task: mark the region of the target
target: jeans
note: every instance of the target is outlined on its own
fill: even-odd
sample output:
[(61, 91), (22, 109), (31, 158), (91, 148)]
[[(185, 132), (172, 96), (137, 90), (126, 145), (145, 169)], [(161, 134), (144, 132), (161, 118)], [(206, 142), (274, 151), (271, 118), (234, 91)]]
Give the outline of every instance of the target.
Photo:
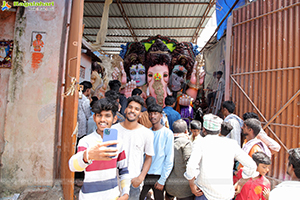
[(204, 194), (201, 196), (196, 197), (198, 196), (196, 196), (195, 200), (207, 200), (207, 199)]
[(130, 189), (129, 196), (128, 200), (139, 200), (140, 194), (140, 186), (139, 186), (136, 188), (131, 185), (130, 184)]
[(140, 200), (144, 200), (149, 190), (152, 189), (154, 193), (154, 199), (159, 200), (163, 200), (164, 198), (164, 192), (155, 188), (154, 187), (155, 183), (159, 180), (160, 176), (161, 175), (151, 175), (147, 174), (144, 181), (144, 185), (142, 191), (141, 190)]

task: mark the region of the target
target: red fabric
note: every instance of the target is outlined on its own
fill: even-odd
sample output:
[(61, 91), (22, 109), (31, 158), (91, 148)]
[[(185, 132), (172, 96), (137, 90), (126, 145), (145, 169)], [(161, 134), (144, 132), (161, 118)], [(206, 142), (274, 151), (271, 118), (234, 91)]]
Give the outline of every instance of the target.
[(87, 148), (82, 146), (78, 146), (77, 148), (77, 152), (80, 152), (86, 150)]
[[(246, 182), (246, 183), (243, 187), (240, 193), (237, 195), (235, 200), (266, 200), (263, 195), (263, 191), (265, 188), (269, 188), (270, 190), (270, 184), (266, 182), (265, 177), (263, 176), (261, 176), (255, 180), (252, 179), (252, 178)], [(238, 181), (241, 177), (242, 179), (242, 169), (240, 169), (237, 175)]]
[(234, 183), (238, 182), (238, 180), (242, 178), (242, 169), (240, 169), (237, 174), (233, 176), (233, 183), (236, 184)]
[(119, 155), (117, 159), (117, 161), (120, 161), (125, 159), (126, 157), (124, 149)]
[(116, 168), (117, 160), (117, 158), (115, 158), (109, 161), (96, 161), (96, 160), (92, 162), (93, 163), (89, 165), (86, 169), (86, 171), (93, 171), (102, 170)]

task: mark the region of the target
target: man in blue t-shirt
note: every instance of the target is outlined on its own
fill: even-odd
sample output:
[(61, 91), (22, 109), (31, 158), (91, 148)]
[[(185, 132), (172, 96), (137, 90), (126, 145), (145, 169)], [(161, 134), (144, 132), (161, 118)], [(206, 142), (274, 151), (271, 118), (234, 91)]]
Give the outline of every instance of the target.
[(154, 137), (153, 144), (155, 156), (152, 156), (152, 160), (150, 168), (144, 180), (144, 185), (140, 195), (140, 200), (144, 200), (149, 190), (152, 189), (154, 193), (154, 199), (164, 199), (164, 187), (166, 180), (170, 174), (173, 167), (174, 151), (174, 139), (173, 132), (160, 123), (163, 113), (162, 115), (163, 110), (161, 106), (156, 104), (152, 104), (152, 105), (148, 107), (149, 118), (152, 124), (152, 128), (151, 129), (153, 133)]
[(172, 124), (179, 119), (181, 119), (181, 115), (175, 110), (172, 108), (175, 106), (176, 100), (175, 98), (171, 96), (167, 96), (165, 99), (165, 103), (166, 107), (163, 110), (167, 115), (168, 120), (170, 129), (173, 131)]

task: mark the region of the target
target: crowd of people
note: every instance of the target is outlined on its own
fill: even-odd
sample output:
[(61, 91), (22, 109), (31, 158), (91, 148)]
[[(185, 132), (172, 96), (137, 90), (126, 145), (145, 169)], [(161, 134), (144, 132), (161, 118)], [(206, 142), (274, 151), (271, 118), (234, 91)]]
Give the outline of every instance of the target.
[[(192, 103), (193, 114), (187, 117), (175, 110), (177, 101), (173, 96), (167, 96), (164, 100), (165, 106), (158, 105), (154, 97), (143, 98), (141, 89), (133, 89), (131, 97), (126, 98), (120, 91), (121, 83), (117, 80), (113, 80), (108, 83), (110, 90), (106, 91), (104, 98), (90, 97), (92, 84), (87, 81), (82, 82), (83, 88), (83, 94), (78, 104), (78, 119), (77, 152), (69, 159), (69, 167), (72, 172), (84, 172), (84, 179), (79, 195), (79, 200), (106, 199), (118, 199), (143, 200), (147, 199), (168, 200), (174, 199), (181, 200), (225, 200), (234, 199), (239, 200), (250, 199), (254, 200), (267, 199), (299, 199), (300, 179), (300, 148), (289, 150), (288, 172), (292, 180), (283, 182), (271, 191), (270, 183), (266, 176), (272, 163), (271, 159), (272, 155), (280, 150), (280, 145), (263, 131), (258, 115), (250, 111), (246, 113), (241, 118), (234, 114), (235, 104), (231, 101), (224, 101), (220, 108), (223, 119), (216, 115), (211, 113), (204, 114), (201, 107), (201, 100), (197, 99)], [(115, 129), (119, 132), (117, 140), (103, 142), (103, 131), (107, 128)], [(219, 83), (219, 89), (215, 85), (211, 88), (212, 92), (222, 91)], [(209, 93), (209, 98), (215, 98), (213, 93)], [(222, 74), (215, 73), (221, 78)], [(209, 105), (213, 104), (210, 99)]]

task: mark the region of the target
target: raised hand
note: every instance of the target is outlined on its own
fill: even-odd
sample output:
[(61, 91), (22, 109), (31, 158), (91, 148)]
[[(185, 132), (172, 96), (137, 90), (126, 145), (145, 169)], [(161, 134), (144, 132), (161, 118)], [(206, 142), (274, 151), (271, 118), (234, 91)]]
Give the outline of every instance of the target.
[[(118, 149), (114, 147), (108, 147), (108, 146), (117, 144), (119, 142), (115, 141), (110, 141), (106, 142), (103, 142), (96, 145), (92, 147), (88, 150), (88, 156), (89, 160), (109, 160), (113, 159), (110, 157), (113, 157), (117, 155), (117, 153)], [(87, 161), (86, 152), (83, 153), (85, 162)], [(87, 151), (86, 149), (85, 151)]]
[(196, 84), (197, 82), (196, 71), (198, 70), (196, 70), (198, 63), (196, 60), (193, 67), (192, 75), (191, 73), (191, 79), (190, 80), (191, 84)]
[(118, 80), (118, 78), (120, 74), (120, 70), (116, 67), (115, 67), (112, 73), (112, 79), (114, 80)]
[(112, 73), (112, 79), (114, 80), (118, 80), (119, 78), (120, 75), (121, 77), (121, 83), (122, 85), (126, 84), (127, 80), (126, 73), (124, 69), (123, 64), (124, 63), (120, 62), (120, 69), (117, 67), (115, 67), (113, 72)]
[(121, 76), (121, 84), (126, 84), (127, 80), (126, 73), (123, 66), (123, 62), (120, 62), (120, 67), (122, 75)]
[(193, 99), (191, 96), (184, 94), (179, 98), (179, 105), (185, 106), (189, 106), (190, 104)]
[(196, 60), (193, 67), (193, 70), (191, 76), (191, 81), (190, 79), (191, 84), (196, 85), (197, 83), (197, 78), (199, 81), (199, 85), (203, 84), (205, 75), (206, 74), (204, 70), (197, 70), (197, 67), (198, 63)]
[(205, 71), (199, 71), (198, 76), (199, 80), (199, 84), (202, 85), (204, 81), (204, 78), (206, 74)]
[(128, 82), (125, 87), (125, 94), (123, 94), (127, 97), (126, 98), (130, 97), (133, 90), (134, 89), (136, 88), (136, 82), (132, 80)]

